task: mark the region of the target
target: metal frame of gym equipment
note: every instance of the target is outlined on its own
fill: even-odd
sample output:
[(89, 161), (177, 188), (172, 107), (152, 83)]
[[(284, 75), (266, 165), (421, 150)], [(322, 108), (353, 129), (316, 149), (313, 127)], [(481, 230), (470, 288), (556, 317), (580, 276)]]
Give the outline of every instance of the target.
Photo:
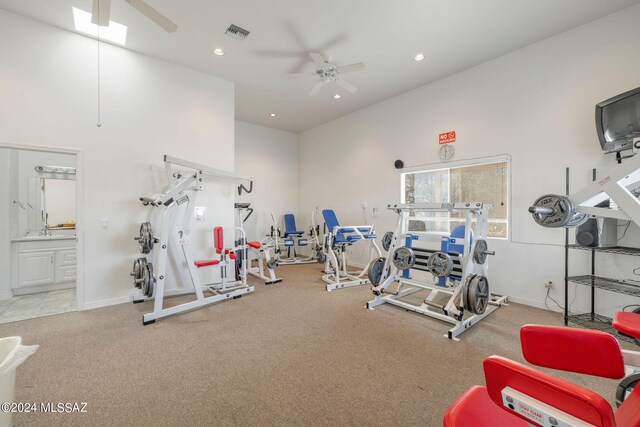
[[(325, 260), (322, 280), (327, 283), (326, 290), (329, 291), (368, 284), (371, 282), (367, 276), (368, 263), (361, 271), (349, 271), (346, 254), (346, 248), (354, 244), (355, 242), (368, 240), (370, 243), (370, 261), (381, 256), (381, 251), (375, 241), (376, 236), (373, 225), (364, 225), (342, 226), (338, 225), (331, 228), (327, 225), (327, 231), (324, 237), (323, 251), (325, 256)], [(340, 241), (339, 236), (343, 236), (345, 241)]]
[[(545, 227), (556, 228), (560, 227), (571, 228), (576, 227), (586, 222), (590, 215), (603, 218), (633, 221), (636, 225), (640, 225), (640, 200), (631, 191), (640, 188), (640, 156), (636, 155), (613, 167), (602, 177), (592, 182), (576, 193), (568, 196), (551, 195), (544, 195), (537, 199), (529, 209), (537, 223)], [(596, 206), (610, 199), (617, 203), (618, 209)]]
[[(388, 209), (396, 212), (399, 216), (397, 226), (388, 245), (387, 257), (372, 261), (371, 268), (378, 261), (378, 278), (372, 281), (379, 283), (372, 288), (375, 298), (367, 303), (367, 308), (372, 309), (382, 304), (387, 303), (421, 314), (450, 323), (454, 325), (444, 336), (457, 341), (459, 335), (503, 305), (507, 305), (507, 296), (492, 294), (487, 277), (488, 268), (487, 255), (495, 254), (487, 249), (486, 243), (488, 219), (488, 211), (494, 206), (490, 204), (473, 202), (474, 203), (428, 203), (388, 205)], [(441, 272), (428, 266), (427, 270), (415, 267), (415, 252), (405, 246), (407, 238), (412, 239), (412, 234), (408, 231), (409, 219), (416, 212), (444, 212), (465, 214), (465, 234), (463, 243), (464, 247), (462, 254), (435, 252), (426, 264), (444, 268)], [(428, 271), (448, 279), (443, 286), (436, 281), (429, 283), (412, 279), (405, 273), (413, 268)], [(401, 300), (401, 298), (426, 289), (429, 293), (423, 303), (419, 306)], [(454, 265), (451, 255), (458, 256), (462, 270), (459, 279), (449, 276)], [(446, 304), (440, 304), (434, 301), (440, 295), (449, 295)], [(474, 219), (476, 223), (475, 233), (471, 233)], [(447, 260), (448, 266), (444, 266), (441, 262), (443, 258)], [(394, 282), (398, 282), (394, 290), (389, 289)], [(472, 312), (471, 316), (465, 316), (466, 311)]]
[[(316, 263), (319, 261), (312, 256), (302, 257), (298, 256), (295, 246), (297, 242), (299, 247), (304, 247), (308, 246), (308, 239), (304, 238), (304, 232), (299, 233), (291, 236), (287, 236), (288, 231), (285, 230), (285, 237), (281, 237), (281, 230), (273, 213), (271, 213), (273, 224), (270, 236), (275, 243), (276, 250), (275, 252), (275, 256), (278, 266), (298, 265), (303, 264)], [(282, 257), (283, 245), (287, 252), (287, 257)], [(291, 256), (291, 248), (293, 248), (293, 256)], [(304, 245), (300, 243), (304, 241)], [(292, 214), (284, 214), (287, 215), (294, 215)]]
[[(137, 294), (132, 297), (135, 304), (154, 299), (154, 311), (143, 315), (143, 325), (153, 323), (158, 319), (196, 309), (219, 302), (237, 298), (254, 291), (254, 287), (246, 283), (247, 261), (247, 245), (239, 246), (225, 251), (217, 262), (208, 265), (217, 265), (220, 270), (221, 279), (219, 283), (205, 284), (201, 283), (194, 259), (189, 248), (190, 242), (190, 224), (194, 217), (197, 195), (202, 190), (203, 176), (238, 182), (249, 181), (252, 189), (253, 180), (251, 176), (228, 172), (165, 155), (163, 159), (165, 170), (169, 183), (169, 189), (165, 192), (149, 198), (145, 197), (139, 198), (143, 205), (153, 207), (152, 224), (160, 229), (159, 236), (151, 235), (146, 236), (151, 243), (153, 263), (156, 267), (155, 272), (151, 269), (146, 282), (147, 294)], [(178, 274), (181, 280), (182, 288), (166, 289), (166, 272), (170, 256), (178, 267)], [(163, 307), (164, 298), (183, 295), (195, 293), (196, 300), (167, 308)], [(243, 253), (237, 279), (227, 282), (226, 275), (229, 266), (235, 266), (231, 271), (236, 274), (235, 252)], [(239, 233), (242, 241), (246, 241), (244, 230), (240, 227), (232, 227), (234, 234)], [(190, 169), (190, 172), (173, 172), (172, 165)], [(177, 218), (180, 206), (186, 204), (186, 208), (181, 219)], [(181, 267), (186, 262), (188, 277)], [(204, 291), (211, 292), (213, 296), (205, 296)], [(239, 188), (247, 190), (241, 183)]]
[[(278, 283), (282, 282), (282, 278), (278, 278), (275, 273), (275, 269), (277, 262), (275, 256), (272, 258), (270, 251), (275, 251), (275, 245), (272, 240), (268, 237), (260, 241), (250, 241), (245, 244), (248, 246), (247, 274), (252, 276), (262, 281), (267, 285)], [(251, 208), (249, 203), (236, 203), (235, 206), (239, 225), (242, 229), (244, 222), (246, 222), (253, 212), (253, 208)], [(257, 262), (257, 266), (253, 266), (253, 261)], [(243, 214), (248, 211), (246, 216)]]

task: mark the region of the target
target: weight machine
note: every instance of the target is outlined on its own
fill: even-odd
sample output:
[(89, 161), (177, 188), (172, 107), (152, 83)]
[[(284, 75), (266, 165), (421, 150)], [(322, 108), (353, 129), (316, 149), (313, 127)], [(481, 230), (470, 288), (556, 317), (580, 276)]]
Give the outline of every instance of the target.
[[(279, 226), (273, 213), (271, 213), (273, 224), (271, 227), (270, 237), (275, 241), (277, 266), (281, 266), (305, 264), (319, 262), (317, 247), (318, 249), (317, 237), (314, 232), (313, 226), (309, 232), (309, 236), (313, 237), (316, 243), (312, 249), (316, 252), (316, 256), (299, 256), (296, 250), (296, 244), (298, 248), (308, 246), (308, 240), (304, 236), (304, 231), (297, 230), (294, 214), (284, 214), (285, 233), (283, 237)], [(286, 256), (283, 256), (283, 246), (286, 251)]]
[[(362, 271), (349, 271), (348, 268), (346, 254), (346, 249), (358, 241), (367, 239), (370, 243), (370, 260), (381, 256), (381, 252), (375, 241), (377, 237), (375, 233), (373, 225), (340, 226), (334, 211), (332, 210), (323, 210), (322, 212), (327, 229), (324, 239), (323, 251), (325, 260), (324, 273), (322, 280), (327, 283), (326, 287), (327, 291), (368, 284), (370, 283), (369, 279), (366, 277), (367, 267), (363, 268)], [(312, 224), (312, 229), (315, 229), (314, 224)]]
[[(557, 228), (561, 227), (572, 228), (584, 224), (592, 216), (622, 220), (633, 221), (636, 225), (640, 225), (640, 201), (637, 196), (640, 188), (640, 156), (635, 155), (624, 162), (615, 166), (607, 172), (605, 176), (594, 181), (575, 194), (566, 196), (551, 194), (544, 195), (538, 198), (529, 209), (536, 223), (545, 227)], [(611, 209), (611, 200), (617, 205), (618, 209)]]
[[(169, 183), (169, 188), (166, 192), (150, 197), (140, 197), (142, 204), (153, 208), (150, 222), (142, 223), (139, 235), (136, 239), (144, 256), (135, 260), (133, 268), (134, 285), (141, 290), (132, 297), (135, 304), (154, 299), (154, 311), (143, 315), (143, 324), (147, 325), (161, 318), (200, 308), (217, 302), (235, 299), (253, 291), (255, 287), (247, 285), (246, 278), (247, 273), (248, 247), (245, 243), (229, 248), (224, 247), (224, 227), (214, 227), (214, 245), (218, 258), (202, 261), (195, 261), (191, 253), (190, 225), (195, 213), (197, 194), (202, 190), (204, 176), (212, 177), (223, 180), (239, 182), (249, 181), (251, 189), (253, 177), (224, 171), (165, 155), (164, 160), (164, 167)], [(197, 269), (214, 265), (219, 269), (221, 279), (220, 283), (202, 284)], [(177, 288), (167, 289), (166, 278), (167, 266), (170, 258), (177, 267), (180, 282)], [(167, 308), (163, 308), (164, 298), (183, 295), (195, 293), (196, 300)], [(243, 227), (229, 227), (227, 230), (238, 236), (241, 243), (247, 241)], [(190, 170), (173, 173), (172, 164)], [(185, 208), (181, 219), (178, 215), (183, 204)], [(241, 184), (238, 191), (250, 191)], [(160, 230), (159, 236), (154, 234), (153, 228)], [(209, 292), (211, 296), (205, 296), (204, 292)], [(230, 281), (227, 275), (233, 275)], [(151, 263), (147, 257), (153, 258)]]
[[(394, 232), (386, 233), (383, 239), (383, 248), (388, 251), (387, 257), (379, 257), (371, 262), (368, 269), (368, 277), (373, 286), (372, 290), (375, 298), (367, 303), (367, 308), (372, 309), (382, 304), (387, 303), (450, 323), (454, 325), (446, 335), (449, 339), (458, 340), (457, 336), (506, 303), (507, 297), (491, 293), (487, 275), (488, 269), (487, 256), (496, 254), (488, 250), (487, 239), (488, 212), (493, 206), (488, 203), (430, 203), (390, 205), (386, 207), (399, 215), (397, 226)], [(418, 236), (408, 232), (409, 218), (416, 212), (445, 212), (465, 215), (464, 232), (457, 236), (452, 233), (443, 244), (444, 251), (428, 251), (411, 247)], [(429, 272), (437, 279), (433, 283), (411, 279), (411, 270), (419, 270)], [(402, 300), (403, 298), (426, 289), (429, 293), (419, 306)], [(444, 305), (436, 300), (443, 297), (448, 297)], [(475, 220), (475, 236), (473, 236), (472, 226)], [(395, 288), (390, 285), (397, 281)], [(428, 256), (425, 252), (432, 252)]]
[[(276, 246), (271, 238), (267, 237), (261, 241), (251, 241), (247, 242), (249, 259), (247, 261), (247, 274), (261, 280), (267, 285), (282, 282), (282, 278), (276, 277), (275, 270), (277, 263), (276, 258), (271, 256), (272, 249), (275, 255)], [(253, 213), (253, 208), (250, 207), (250, 203), (235, 203), (235, 207), (239, 226), (243, 229), (243, 225)], [(243, 241), (237, 241), (236, 245), (242, 245)], [(257, 262), (257, 266), (253, 266), (253, 261)]]

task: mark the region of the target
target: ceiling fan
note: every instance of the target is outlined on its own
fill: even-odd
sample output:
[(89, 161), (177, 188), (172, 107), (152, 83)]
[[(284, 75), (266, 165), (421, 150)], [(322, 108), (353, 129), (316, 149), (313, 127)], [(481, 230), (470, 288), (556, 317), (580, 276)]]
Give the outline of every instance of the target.
[[(178, 26), (171, 20), (160, 13), (144, 1), (142, 0), (124, 0), (129, 4), (145, 16), (168, 32), (175, 32)], [(110, 17), (111, 5), (111, 0), (93, 0), (92, 19), (92, 23), (101, 26), (108, 26)]]
[(300, 73), (286, 74), (285, 77), (290, 78), (300, 77), (310, 75), (317, 76), (318, 79), (308, 95), (313, 96), (318, 93), (323, 85), (330, 82), (334, 82), (349, 92), (354, 93), (359, 89), (343, 79), (340, 75), (347, 73), (365, 70), (366, 66), (362, 63), (358, 63), (342, 66), (338, 66), (331, 63), (318, 53), (309, 53), (317, 69), (312, 73)]

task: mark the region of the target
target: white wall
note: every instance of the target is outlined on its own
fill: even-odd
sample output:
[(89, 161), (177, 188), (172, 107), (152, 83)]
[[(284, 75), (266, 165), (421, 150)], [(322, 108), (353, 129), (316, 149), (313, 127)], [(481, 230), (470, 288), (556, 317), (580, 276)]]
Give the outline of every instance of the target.
[[(234, 86), (230, 82), (107, 44), (102, 44), (100, 53), (102, 127), (97, 128), (97, 41), (0, 10), (0, 116), (0, 143), (33, 144), (49, 148), (66, 148), (80, 151), (78, 180), (83, 187), (84, 199), (79, 215), (78, 233), (84, 242), (84, 304), (89, 307), (125, 299), (133, 292), (129, 274), (133, 259), (138, 255), (133, 236), (138, 233), (139, 223), (147, 218), (149, 212), (138, 203), (138, 197), (151, 194), (150, 165), (160, 165), (164, 153), (227, 170), (234, 170)], [(207, 182), (199, 204), (209, 207), (210, 221), (197, 224), (192, 231), (194, 246), (203, 248), (195, 253), (196, 258), (210, 256), (211, 229), (215, 224), (232, 225), (233, 185)], [(109, 219), (109, 228), (101, 228), (101, 219)]]
[[(300, 137), (300, 161), (299, 212), (308, 212), (315, 206), (334, 208), (343, 223), (360, 222), (362, 217), (361, 202), (380, 208), (400, 201), (400, 176), (393, 166), (394, 159), (401, 159), (410, 167), (438, 162), (438, 133), (452, 130), (458, 131), (455, 161), (504, 154), (511, 155), (511, 233), (508, 241), (491, 239), (490, 246), (498, 252), (491, 260), (490, 280), (495, 291), (516, 297), (520, 301), (540, 306), (544, 300), (543, 283), (551, 279), (555, 284), (553, 294), (561, 303), (563, 270), (563, 231), (543, 228), (535, 225), (526, 209), (539, 196), (546, 193), (564, 193), (565, 166), (571, 167), (572, 189), (577, 189), (588, 182), (591, 168), (607, 169), (613, 165), (613, 159), (604, 157), (600, 149), (594, 126), (594, 106), (598, 102), (640, 85), (640, 56), (635, 54), (640, 41), (637, 23), (640, 18), (640, 6), (585, 25), (426, 86), (420, 88), (302, 133)], [(606, 261), (615, 267), (600, 271), (604, 275), (631, 278), (631, 261), (618, 259)], [(381, 216), (375, 220), (380, 235), (394, 227), (396, 215), (381, 208)], [(618, 304), (640, 302), (636, 299), (605, 296), (599, 304), (606, 312)], [(588, 273), (586, 265), (572, 262), (576, 272)], [(571, 254), (584, 261), (587, 253)], [(583, 299), (579, 296), (574, 307), (580, 307)], [(430, 67), (428, 59), (420, 66)]]
[(305, 221), (297, 216), (298, 190), (298, 135), (294, 133), (278, 130), (262, 126), (236, 121), (235, 136), (235, 167), (237, 171), (255, 176), (254, 191), (235, 198), (239, 202), (250, 202), (255, 211), (245, 224), (248, 240), (261, 240), (269, 231), (272, 221), (270, 213), (275, 215), (280, 227), (284, 230), (282, 216), (286, 213), (292, 213), (296, 215), (296, 221), (300, 221), (302, 226)]

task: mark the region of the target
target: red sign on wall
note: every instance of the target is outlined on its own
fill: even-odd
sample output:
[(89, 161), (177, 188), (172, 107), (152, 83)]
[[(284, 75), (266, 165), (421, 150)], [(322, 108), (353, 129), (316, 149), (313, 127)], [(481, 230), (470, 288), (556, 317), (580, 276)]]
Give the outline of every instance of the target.
[(455, 142), (456, 140), (456, 131), (452, 131), (448, 132), (442, 133), (439, 136), (439, 144), (443, 144)]

